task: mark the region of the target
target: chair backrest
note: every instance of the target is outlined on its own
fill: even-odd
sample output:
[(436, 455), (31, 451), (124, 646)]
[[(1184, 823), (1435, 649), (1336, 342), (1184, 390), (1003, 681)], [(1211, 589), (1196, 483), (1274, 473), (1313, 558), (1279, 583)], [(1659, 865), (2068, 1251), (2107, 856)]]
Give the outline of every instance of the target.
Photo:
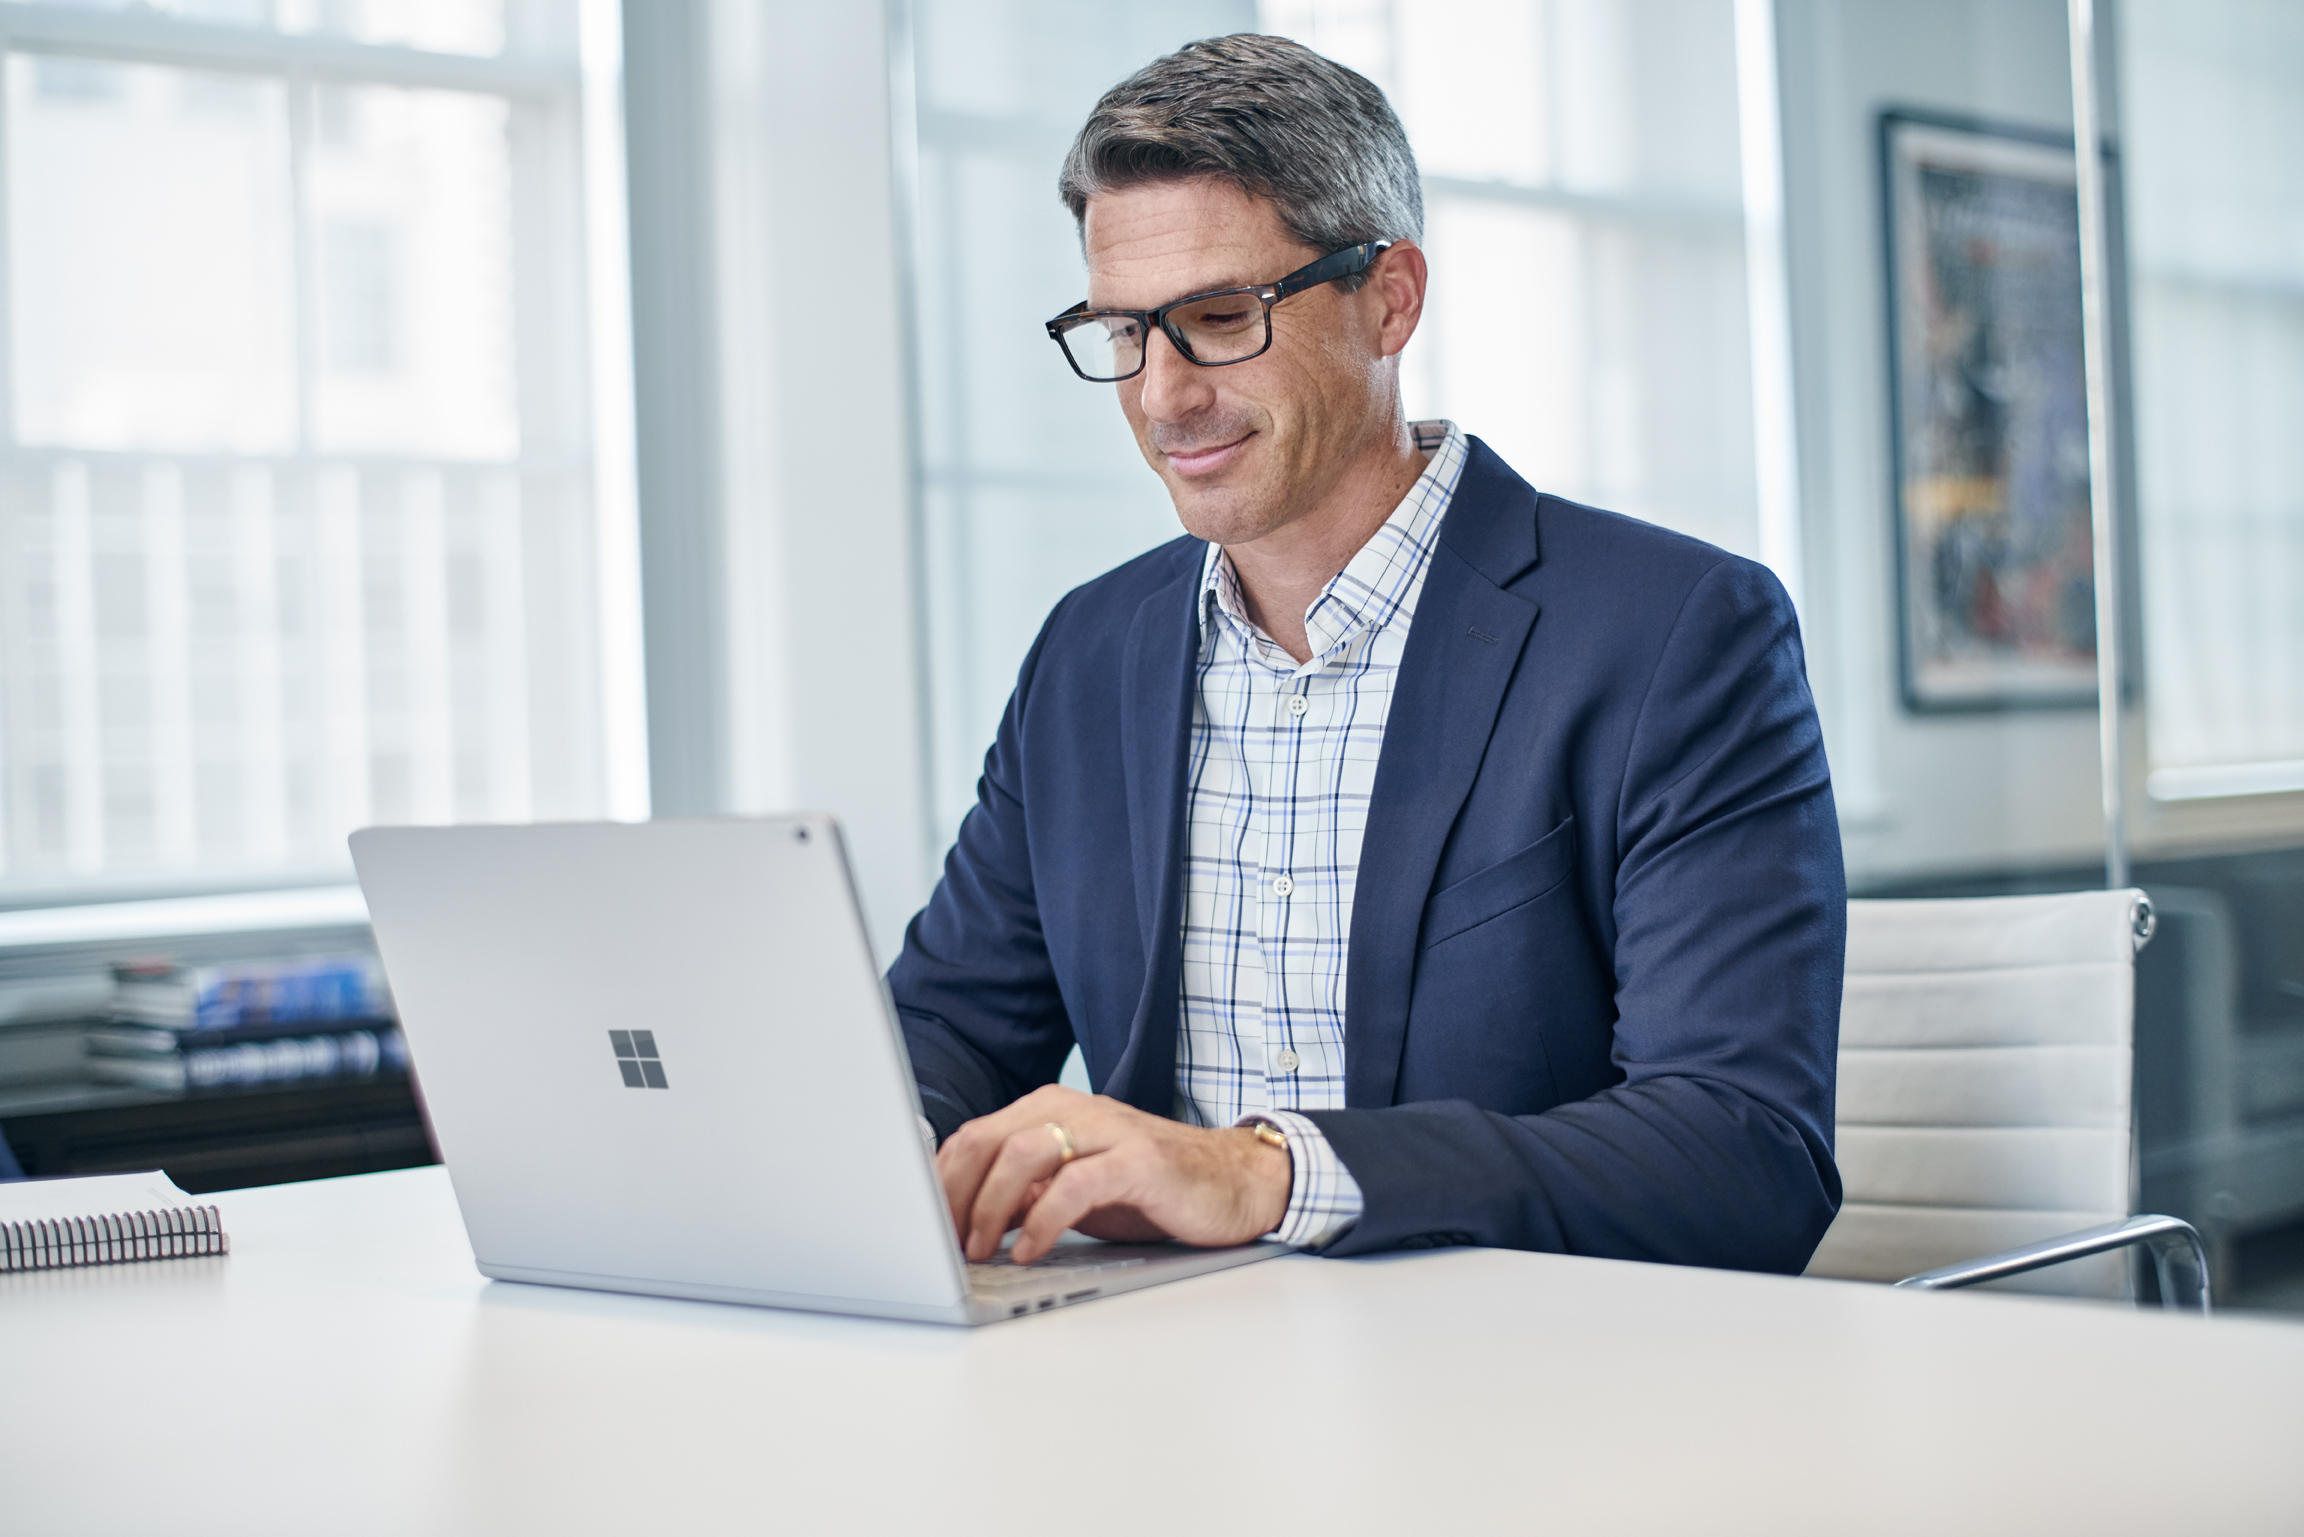
[[(2132, 1200), (2131, 1094), (2134, 954), (2151, 931), (2151, 913), (2142, 893), (2131, 890), (1985, 899), (1850, 902), (1847, 973), (1841, 1022), (1836, 1152), (1845, 1187), (1843, 1208), (1807, 1270), (1812, 1275), (1886, 1281), (2126, 1217)], [(2125, 1257), (2111, 1253), (2000, 1283), (2012, 1289), (2114, 1297), (2127, 1294)]]

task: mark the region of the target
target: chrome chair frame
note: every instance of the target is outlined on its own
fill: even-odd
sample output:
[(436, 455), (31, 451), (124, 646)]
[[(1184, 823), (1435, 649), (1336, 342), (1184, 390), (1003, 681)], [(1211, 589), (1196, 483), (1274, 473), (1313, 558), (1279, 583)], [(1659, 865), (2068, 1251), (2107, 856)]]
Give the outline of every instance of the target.
[[(1899, 1288), (1942, 1290), (1969, 1286), (2132, 1245), (2148, 1244), (2153, 1259), (2163, 1308), (2208, 1314), (2211, 1310), (2209, 1267), (2205, 1245), (2197, 1231), (2185, 1221), (2165, 1215), (2142, 1215), (1924, 1272), (1892, 1283)], [(2182, 1300), (2179, 1292), (2188, 1292), (2191, 1300)]]

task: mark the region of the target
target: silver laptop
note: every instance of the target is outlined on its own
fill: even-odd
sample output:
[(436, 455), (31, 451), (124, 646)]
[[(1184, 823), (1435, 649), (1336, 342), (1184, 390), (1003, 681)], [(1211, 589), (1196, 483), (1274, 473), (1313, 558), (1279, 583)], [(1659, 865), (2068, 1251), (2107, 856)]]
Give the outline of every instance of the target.
[(1020, 1316), (1289, 1252), (1272, 1242), (1219, 1250), (1067, 1240), (1042, 1262), (969, 1265), (960, 1252), (917, 1116), (918, 1100), (902, 1037), (868, 943), (837, 824), (816, 815), (617, 824), (362, 829), (350, 844), (398, 1011), (480, 1270), (497, 1279), (971, 1325)]

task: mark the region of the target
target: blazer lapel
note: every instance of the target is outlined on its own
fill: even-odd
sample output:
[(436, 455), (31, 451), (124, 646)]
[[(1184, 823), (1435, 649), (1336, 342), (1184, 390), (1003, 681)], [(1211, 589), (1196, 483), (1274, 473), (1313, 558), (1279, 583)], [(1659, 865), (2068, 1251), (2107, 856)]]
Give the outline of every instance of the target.
[(1149, 1113), (1168, 1116), (1175, 1107), (1175, 1039), (1180, 1008), (1182, 899), (1185, 874), (1184, 820), (1191, 695), (1199, 638), (1196, 593), (1201, 566), (1195, 559), (1182, 579), (1159, 589), (1140, 604), (1125, 643), (1122, 681), (1122, 740), (1130, 850), (1145, 975), (1125, 1049), (1101, 1090)]
[(1538, 615), (1536, 604), (1502, 589), (1538, 561), (1535, 493), (1475, 437), (1421, 591), (1387, 718), (1357, 874), (1347, 964), (1347, 1105), (1354, 1108), (1390, 1106), (1397, 1085), (1421, 916), (1445, 841), (1482, 762), (1501, 702)]

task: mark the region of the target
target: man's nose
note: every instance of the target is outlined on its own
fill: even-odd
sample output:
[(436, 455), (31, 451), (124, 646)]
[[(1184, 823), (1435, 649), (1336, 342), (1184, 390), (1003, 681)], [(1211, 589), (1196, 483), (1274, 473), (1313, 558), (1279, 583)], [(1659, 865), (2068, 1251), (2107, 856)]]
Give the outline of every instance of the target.
[(1213, 398), (1213, 383), (1206, 370), (1187, 359), (1165, 331), (1156, 326), (1147, 341), (1140, 399), (1142, 408), (1151, 421), (1176, 422), (1207, 406)]

